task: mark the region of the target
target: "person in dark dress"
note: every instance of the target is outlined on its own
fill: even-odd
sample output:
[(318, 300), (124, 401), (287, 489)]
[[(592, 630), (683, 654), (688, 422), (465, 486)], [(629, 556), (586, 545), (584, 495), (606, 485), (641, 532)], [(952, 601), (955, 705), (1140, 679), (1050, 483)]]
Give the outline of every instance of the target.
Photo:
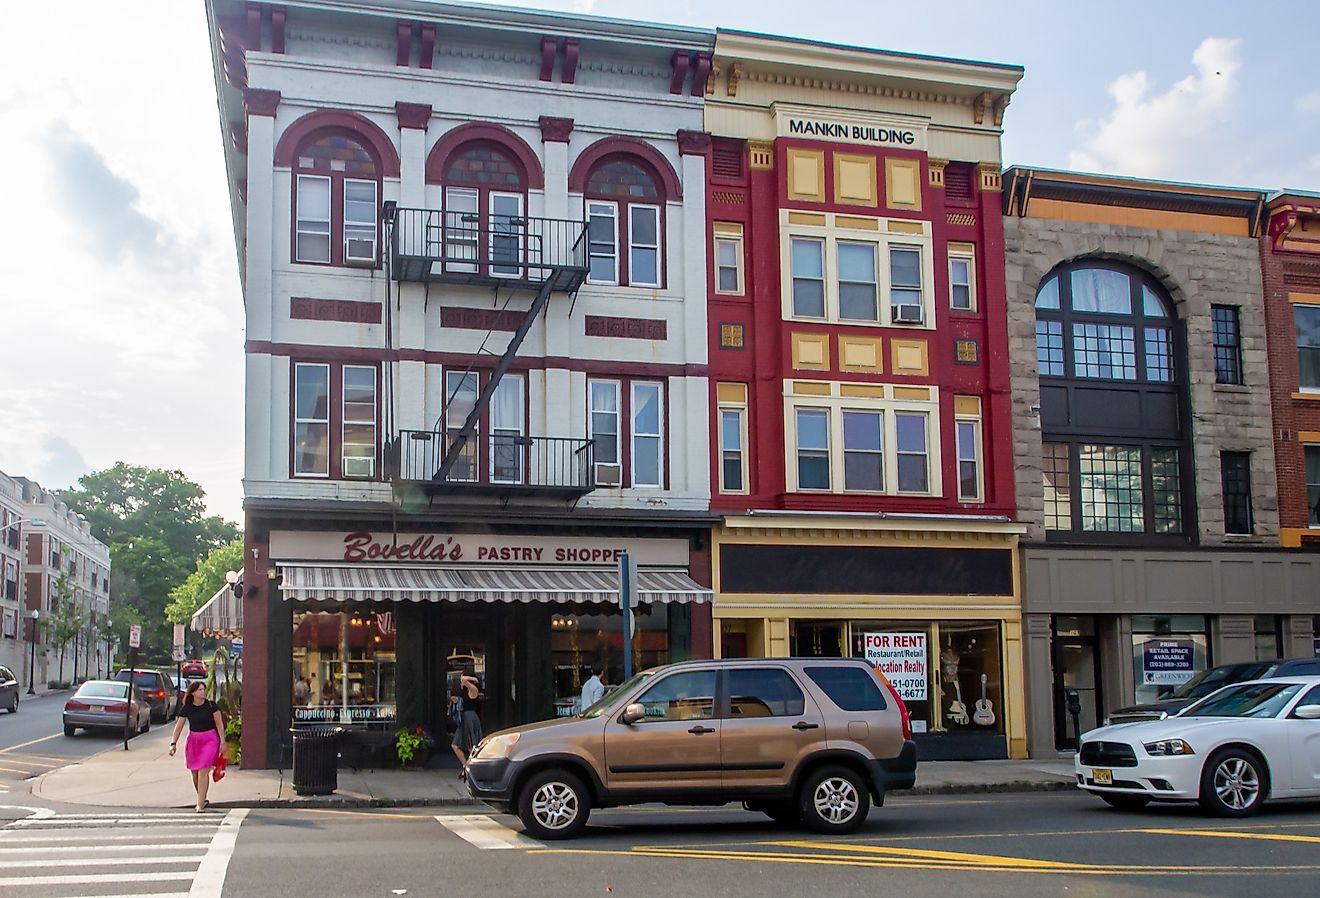
[(222, 716), (215, 702), (206, 698), (204, 681), (196, 681), (189, 685), (172, 734), (169, 755), (174, 757), (178, 740), (186, 721), (190, 731), (185, 746), (186, 765), (191, 774), (196, 794), (195, 813), (202, 813), (208, 804), (207, 795), (211, 778), (211, 771), (220, 755), (227, 752)]
[(482, 737), (482, 729), (480, 717), (481, 701), (481, 686), (473, 668), (469, 665), (460, 676), (457, 696), (451, 696), (451, 701), (459, 703), (461, 709), (456, 722), (456, 727), (452, 742), (452, 748), (461, 765), (465, 765), (469, 756)]

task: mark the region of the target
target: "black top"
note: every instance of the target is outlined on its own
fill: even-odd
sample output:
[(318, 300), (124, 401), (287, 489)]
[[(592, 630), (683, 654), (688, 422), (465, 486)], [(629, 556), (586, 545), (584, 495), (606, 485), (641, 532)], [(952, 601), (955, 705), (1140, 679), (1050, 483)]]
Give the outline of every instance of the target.
[(474, 698), (469, 695), (467, 684), (461, 684), (459, 692), (461, 699), (463, 712), (471, 711), (480, 716), (483, 702), (483, 692), (479, 679), (477, 682), (477, 697)]
[(196, 705), (190, 699), (180, 710), (180, 714), (188, 721), (190, 732), (197, 732), (216, 731), (214, 716), (218, 706), (211, 700), (206, 700), (200, 705)]

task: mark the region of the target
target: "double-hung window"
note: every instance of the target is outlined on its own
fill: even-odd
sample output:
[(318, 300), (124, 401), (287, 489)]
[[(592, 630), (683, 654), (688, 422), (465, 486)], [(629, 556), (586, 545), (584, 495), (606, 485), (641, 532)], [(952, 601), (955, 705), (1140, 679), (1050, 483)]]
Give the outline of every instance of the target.
[(297, 180), (297, 203), (295, 249), (295, 260), (300, 262), (327, 263), (331, 262), (331, 178), (322, 176), (298, 175)]
[(1308, 515), (1308, 527), (1315, 528), (1320, 526), (1320, 445), (1305, 445), (1304, 450), (1304, 456), (1307, 493)]
[(584, 193), (588, 232), (588, 283), (652, 287), (662, 287), (664, 266), (662, 210), (665, 198), (660, 188), (660, 180), (647, 164), (624, 153), (607, 157), (596, 164), (588, 175)]
[(979, 419), (968, 417), (958, 417), (955, 421), (958, 464), (958, 497), (961, 502), (977, 502), (982, 500), (983, 481), (981, 425)]
[(837, 245), (839, 304), (839, 318), (844, 320), (879, 322), (878, 289), (876, 270), (876, 244), (867, 242), (851, 242), (839, 241)]
[(1212, 310), (1212, 330), (1216, 378), (1216, 383), (1227, 384), (1243, 384), (1241, 353), (1240, 324), (1239, 309), (1235, 306), (1213, 305)]
[(295, 368), (293, 470), (295, 476), (330, 477), (330, 364), (296, 363)]
[(976, 311), (975, 274), (975, 262), (971, 245), (949, 245), (950, 308), (955, 311)]
[[(445, 379), (445, 397), (444, 414), (446, 429), (446, 448), (452, 446), (475, 405), (479, 392), (479, 377), (476, 371), (447, 371)], [(448, 474), (447, 480), (454, 481), (473, 482), (478, 480), (478, 449), (480, 424), (463, 444), (457, 459)]]
[(629, 209), (629, 284), (635, 286), (660, 286), (659, 262), (660, 258), (660, 210), (657, 206), (631, 205)]
[(632, 486), (637, 487), (663, 487), (663, 392), (661, 384), (653, 382), (633, 382), (631, 394), (632, 452)]
[(297, 263), (376, 266), (379, 256), (380, 166), (365, 140), (355, 134), (331, 129), (316, 132), (297, 148), (293, 164), (294, 187), (292, 259)]
[(376, 472), (377, 434), (377, 368), (369, 366), (344, 365), (342, 371), (343, 405), (341, 464), (342, 475), (346, 478), (373, 478)]
[(789, 489), (800, 491), (827, 491), (835, 493), (916, 494), (931, 495), (940, 492), (932, 482), (931, 470), (939, 470), (939, 441), (929, 433), (938, 406), (937, 399), (893, 401), (844, 396), (816, 397), (789, 400), (785, 424), (788, 431), (786, 462), (790, 473)]
[(794, 237), (791, 242), (792, 290), (792, 307), (794, 317), (811, 318), (825, 318), (824, 239)]
[(497, 385), (490, 403), (490, 478), (492, 482), (509, 483), (521, 483), (524, 479), (525, 452), (523, 434), (525, 416), (524, 397), (524, 382), (523, 377), (505, 374)]
[(895, 413), (898, 487), (898, 492), (929, 493), (928, 414), (912, 413)]
[(622, 465), (620, 431), (620, 398), (621, 386), (618, 381), (593, 380), (588, 383), (589, 402), (590, 434), (593, 443), (593, 454), (596, 470), (596, 482), (601, 485), (620, 486), (622, 481), (621, 474)]
[(1299, 304), (1294, 306), (1294, 317), (1298, 358), (1299, 380), (1300, 390), (1304, 392), (1320, 392), (1320, 306), (1303, 305)]
[(841, 412), (842, 423), (844, 462), (844, 489), (851, 491), (882, 491), (884, 487), (883, 414), (879, 412), (858, 411), (845, 409)]
[(720, 406), (719, 411), (720, 461), (720, 491), (727, 493), (747, 493), (747, 467), (745, 446), (746, 434), (746, 408)]
[(923, 307), (922, 252), (919, 247), (891, 246), (889, 251), (890, 269), (890, 297), (892, 320), (896, 323), (924, 323)]
[(1226, 451), (1221, 453), (1221, 475), (1225, 523), (1225, 532), (1231, 534), (1252, 534), (1253, 528), (1252, 501), (1250, 467), (1250, 452)]
[(797, 485), (799, 490), (831, 490), (830, 453), (829, 433), (830, 427), (830, 414), (827, 409), (807, 408), (797, 408), (795, 412), (797, 448)]
[(377, 257), (377, 185), (375, 181), (361, 180), (345, 180), (343, 217), (344, 257), (346, 263), (374, 265)]
[(743, 249), (742, 226), (737, 224), (723, 223), (715, 223), (715, 292), (721, 294), (743, 294)]
[(587, 202), (588, 226), (588, 243), (589, 267), (588, 280), (593, 283), (606, 284), (618, 284), (617, 250), (618, 246), (617, 205), (609, 202)]

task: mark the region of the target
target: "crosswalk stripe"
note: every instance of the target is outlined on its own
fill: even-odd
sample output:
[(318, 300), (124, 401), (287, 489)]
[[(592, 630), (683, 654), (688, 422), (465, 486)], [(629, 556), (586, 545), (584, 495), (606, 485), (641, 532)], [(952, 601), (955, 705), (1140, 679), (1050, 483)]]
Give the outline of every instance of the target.
[(234, 850), (239, 828), (248, 814), (248, 809), (237, 809), (231, 811), (225, 816), (197, 870), (190, 891), (191, 898), (221, 898), (229, 863)]
[(545, 846), (540, 842), (506, 827), (487, 815), (436, 815), (435, 819), (456, 835), (480, 849), (487, 850), (540, 848)]
[[(162, 852), (175, 852), (188, 850), (203, 849), (210, 845), (209, 841), (167, 844), (151, 843), (103, 845), (85, 844), (74, 844), (51, 846), (37, 846), (27, 845), (18, 848), (0, 847), (0, 865), (4, 864), (4, 857), (10, 855), (54, 854), (64, 852), (129, 851), (140, 851), (148, 854)], [(0, 845), (9, 845), (9, 839), (0, 839)]]
[[(110, 874), (94, 874), (94, 873), (16, 877), (0, 876), (0, 887), (11, 887), (37, 885), (63, 885), (105, 883), (119, 883), (125, 881), (123, 872)], [(165, 872), (147, 871), (132, 873), (132, 880), (136, 882), (160, 882), (193, 880), (195, 872), (184, 871), (180, 872)]]
[(142, 820), (187, 820), (196, 821), (197, 816), (194, 811), (162, 811), (158, 812), (137, 812), (62, 814), (48, 819), (72, 822), (79, 822), (98, 823), (108, 821), (127, 819)]
[(188, 818), (142, 818), (126, 817), (104, 818), (96, 820), (85, 820), (56, 817), (41, 819), (24, 819), (11, 822), (10, 827), (27, 829), (49, 827), (77, 828), (92, 825), (99, 826), (116, 824), (159, 827), (170, 826), (196, 826), (217, 825), (218, 821), (199, 820), (196, 815), (188, 815)]
[[(189, 898), (189, 892), (153, 892), (149, 893), (120, 894), (118, 893), (111, 895), (104, 896), (104, 898)], [(88, 898), (85, 894), (69, 896), (59, 896), (59, 898)]]
[[(118, 827), (113, 832), (105, 833), (94, 830), (49, 829), (45, 830), (28, 828), (21, 831), (5, 830), (0, 836), (5, 844), (28, 843), (38, 842), (61, 843), (96, 841), (122, 841), (141, 840), (149, 836), (162, 832), (162, 828)], [(214, 831), (214, 826), (196, 826), (192, 827), (177, 827), (167, 830), (172, 834), (190, 837), (204, 837)]]
[(205, 857), (202, 853), (178, 857), (151, 857), (147, 856), (121, 857), (69, 858), (24, 859), (20, 860), (8, 859), (4, 860), (4, 869), (32, 867), (52, 868), (86, 866), (117, 866), (140, 865), (151, 863), (158, 865), (197, 864)]

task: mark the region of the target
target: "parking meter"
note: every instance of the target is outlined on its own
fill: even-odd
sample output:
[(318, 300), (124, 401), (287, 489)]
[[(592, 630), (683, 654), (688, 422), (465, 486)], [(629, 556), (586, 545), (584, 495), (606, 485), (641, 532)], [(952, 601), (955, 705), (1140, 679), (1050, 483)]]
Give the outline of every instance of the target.
[(1065, 693), (1065, 698), (1066, 710), (1072, 719), (1075, 737), (1080, 741), (1080, 722), (1081, 704), (1079, 691), (1074, 689), (1068, 689)]

